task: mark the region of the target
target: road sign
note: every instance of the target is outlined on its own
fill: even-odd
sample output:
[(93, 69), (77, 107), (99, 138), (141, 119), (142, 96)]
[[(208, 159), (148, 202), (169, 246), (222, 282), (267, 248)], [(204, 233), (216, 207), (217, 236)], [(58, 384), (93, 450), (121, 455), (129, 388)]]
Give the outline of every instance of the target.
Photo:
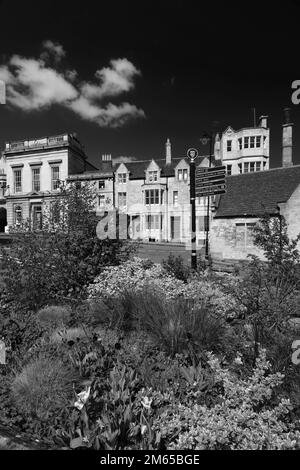
[(197, 167), (196, 172), (200, 172), (209, 173), (219, 171), (226, 171), (226, 166), (220, 166), (216, 167)]
[(196, 195), (202, 197), (226, 193), (226, 182), (225, 178), (226, 174), (226, 169), (225, 165), (220, 167), (211, 167), (197, 168), (196, 173)]
[(191, 148), (189, 150), (188, 148), (187, 154), (188, 158), (189, 158), (193, 161), (197, 158), (198, 154), (198, 153), (197, 149)]
[(226, 193), (226, 186), (227, 185), (223, 184), (221, 185), (220, 185), (212, 187), (202, 188), (196, 189), (196, 196), (201, 197), (214, 196), (212, 195), (222, 194)]

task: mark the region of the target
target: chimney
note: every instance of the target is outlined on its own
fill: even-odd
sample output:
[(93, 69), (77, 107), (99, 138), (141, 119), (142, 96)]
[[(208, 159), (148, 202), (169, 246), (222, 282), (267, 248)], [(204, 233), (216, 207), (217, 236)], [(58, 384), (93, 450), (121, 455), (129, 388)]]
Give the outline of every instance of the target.
[(102, 154), (101, 169), (101, 170), (105, 172), (109, 172), (112, 171), (112, 161), (111, 154)]
[(293, 148), (292, 139), (292, 135), (293, 123), (291, 123), (291, 119), (290, 114), (291, 109), (289, 108), (285, 108), (284, 111), (284, 122), (282, 126), (283, 131), (282, 134), (282, 166), (285, 167), (289, 167), (293, 166), (292, 155)]
[(214, 149), (214, 154), (215, 160), (221, 160), (221, 146), (219, 133), (217, 133), (215, 138)]
[(268, 116), (260, 116), (259, 121), (259, 127), (267, 129), (268, 125), (267, 127), (268, 120), (267, 122), (268, 119)]
[(171, 143), (168, 137), (166, 144), (165, 143), (166, 147), (166, 164), (171, 164)]

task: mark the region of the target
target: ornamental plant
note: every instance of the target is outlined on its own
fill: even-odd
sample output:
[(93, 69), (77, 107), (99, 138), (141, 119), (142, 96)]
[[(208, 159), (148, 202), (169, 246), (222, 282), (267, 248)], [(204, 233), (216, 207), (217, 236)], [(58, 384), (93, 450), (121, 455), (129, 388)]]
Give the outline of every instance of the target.
[(276, 403), (272, 401), (276, 387), (282, 382), (283, 378), (282, 374), (269, 374), (270, 364), (266, 359), (266, 352), (262, 350), (257, 360), (256, 365), (251, 376), (247, 378), (242, 378), (238, 375), (221, 366), (219, 359), (210, 354), (208, 363), (214, 374), (215, 385), (219, 388), (219, 392), (212, 407), (192, 403), (183, 405), (179, 403), (171, 404), (153, 423), (154, 432), (161, 431), (162, 437), (168, 442), (167, 449), (178, 450), (202, 450), (206, 449), (217, 450), (253, 450), (300, 449), (300, 422), (291, 423), (289, 416), (291, 405), (289, 400), (283, 399)]

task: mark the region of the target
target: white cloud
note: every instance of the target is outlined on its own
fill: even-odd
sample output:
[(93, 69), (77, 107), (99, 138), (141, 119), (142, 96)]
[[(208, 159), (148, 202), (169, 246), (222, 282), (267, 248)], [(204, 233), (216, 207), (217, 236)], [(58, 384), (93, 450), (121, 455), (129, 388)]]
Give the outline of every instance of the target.
[(41, 58), (46, 60), (52, 56), (58, 63), (66, 54), (66, 53), (62, 45), (58, 43), (54, 43), (53, 41), (49, 40), (45, 40), (42, 45), (43, 49), (43, 51), (41, 55)]
[(14, 107), (27, 112), (44, 109), (56, 104), (72, 110), (83, 119), (96, 123), (101, 127), (120, 127), (133, 118), (145, 117), (144, 111), (129, 103), (115, 104), (111, 102), (103, 104), (103, 99), (112, 98), (135, 88), (134, 78), (140, 73), (133, 64), (124, 58), (110, 61), (110, 67), (104, 67), (96, 72), (97, 83), (83, 81), (79, 82), (77, 70), (58, 71), (55, 66), (50, 66), (49, 52), (55, 56), (56, 63), (64, 57), (65, 52), (62, 46), (51, 41), (45, 41), (43, 45), (44, 51), (38, 59), (21, 57), (17, 55), (12, 56), (7, 64), (0, 67), (0, 77), (7, 85), (7, 102)]
[(120, 156), (118, 157), (117, 157), (113, 159), (114, 163), (130, 163), (135, 161), (137, 160), (133, 157), (129, 156)]

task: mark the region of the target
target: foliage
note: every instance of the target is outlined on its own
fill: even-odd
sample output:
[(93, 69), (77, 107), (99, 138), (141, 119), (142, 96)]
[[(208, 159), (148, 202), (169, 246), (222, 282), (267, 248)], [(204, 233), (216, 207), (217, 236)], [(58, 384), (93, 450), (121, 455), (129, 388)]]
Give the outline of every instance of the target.
[(266, 359), (265, 352), (262, 351), (258, 359), (252, 375), (246, 379), (242, 379), (226, 369), (221, 367), (219, 360), (210, 354), (209, 364), (214, 373), (216, 384), (222, 385), (222, 390), (213, 407), (198, 404), (182, 405), (177, 403), (170, 406), (153, 423), (154, 430), (160, 430), (163, 438), (167, 440), (169, 449), (181, 450), (186, 449), (200, 450), (205, 449), (238, 449), (242, 450), (281, 449), (292, 449), (299, 448), (300, 442), (300, 432), (291, 424), (287, 420), (291, 408), (288, 400), (282, 400), (277, 404), (270, 406), (274, 390), (280, 383), (283, 377), (279, 374), (268, 374), (269, 364)]
[(12, 384), (12, 395), (15, 403), (18, 409), (22, 414), (37, 417), (42, 420), (47, 420), (51, 414), (68, 405), (73, 393), (73, 387), (77, 377), (73, 369), (68, 365), (57, 358), (51, 358), (42, 356), (35, 359), (23, 368), (21, 372), (17, 374)]
[(79, 299), (85, 297), (85, 289), (103, 269), (107, 265), (116, 265), (128, 258), (134, 246), (124, 241), (108, 239), (100, 240), (96, 235), (96, 227), (99, 220), (94, 211), (94, 195), (88, 185), (79, 185), (72, 183), (61, 187), (60, 192), (54, 200), (50, 211), (45, 207), (44, 224), (42, 230), (37, 230), (28, 224), (15, 232), (9, 249), (3, 249), (1, 255), (1, 272), (7, 296), (18, 301), (32, 310), (37, 310), (41, 307), (59, 301), (70, 301), (74, 298)]
[(190, 272), (190, 271), (189, 267), (185, 265), (182, 257), (181, 256), (175, 257), (172, 253), (168, 255), (168, 259), (163, 261), (162, 265), (163, 267), (166, 271), (177, 279), (186, 282), (189, 276)]

